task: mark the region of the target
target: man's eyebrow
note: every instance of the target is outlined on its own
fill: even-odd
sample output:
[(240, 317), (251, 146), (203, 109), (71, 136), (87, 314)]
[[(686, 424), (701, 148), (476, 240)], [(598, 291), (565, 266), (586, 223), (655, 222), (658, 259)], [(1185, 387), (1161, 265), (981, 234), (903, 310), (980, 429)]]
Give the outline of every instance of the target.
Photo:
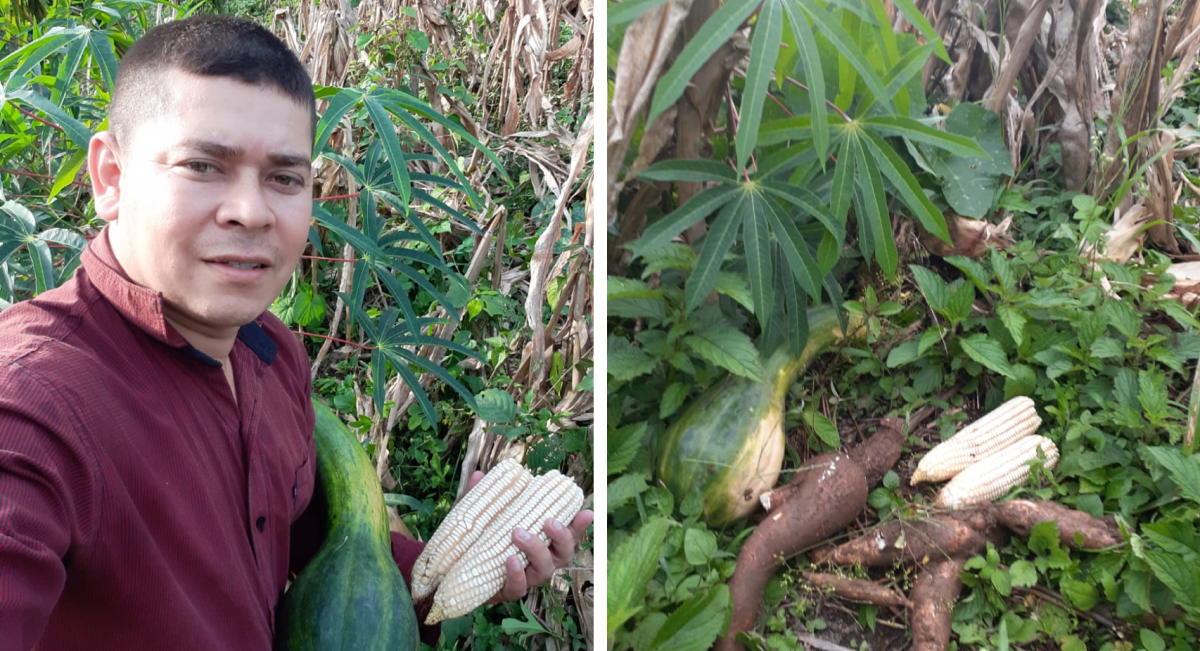
[[(227, 145), (214, 141), (195, 139), (190, 139), (180, 143), (180, 148), (187, 149), (193, 149), (210, 156), (223, 160), (237, 159), (243, 156), (244, 150), (239, 147)], [(311, 165), (309, 157), (294, 153), (286, 152), (274, 152), (268, 155), (268, 160), (274, 165), (286, 167), (300, 167), (307, 168)]]

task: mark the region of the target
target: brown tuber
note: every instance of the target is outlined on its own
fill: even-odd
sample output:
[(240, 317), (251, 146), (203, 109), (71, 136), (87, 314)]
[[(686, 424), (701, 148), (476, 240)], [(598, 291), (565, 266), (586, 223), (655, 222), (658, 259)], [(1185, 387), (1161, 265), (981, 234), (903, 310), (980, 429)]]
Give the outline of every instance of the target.
[(927, 565), (918, 576), (911, 594), (913, 605), (911, 619), (913, 638), (912, 651), (944, 651), (948, 646), (950, 638), (953, 608), (963, 586), (958, 575), (965, 563), (964, 558), (938, 561)]

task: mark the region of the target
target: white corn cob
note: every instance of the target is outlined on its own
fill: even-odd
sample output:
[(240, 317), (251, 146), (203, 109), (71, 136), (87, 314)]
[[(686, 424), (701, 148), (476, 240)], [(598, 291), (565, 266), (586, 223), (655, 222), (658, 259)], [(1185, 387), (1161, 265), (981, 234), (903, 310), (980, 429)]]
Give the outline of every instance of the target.
[(518, 498), (530, 483), (532, 476), (520, 463), (512, 459), (506, 459), (495, 466), (451, 510), (426, 545), (413, 566), (411, 588), (414, 601), (423, 599), (432, 593), (444, 576), (482, 534), (486, 525), (503, 513), (506, 506)]
[(1008, 446), (1020, 438), (1034, 434), (1042, 422), (1030, 397), (1018, 396), (1006, 402), (961, 430), (957, 434), (936, 446), (923, 456), (911, 479), (912, 486), (923, 481), (942, 481), (953, 477), (977, 461)]
[(570, 479), (555, 472), (535, 478), (527, 490), (506, 511), (503, 517), (493, 520), (467, 554), (453, 567), (437, 590), (426, 624), (432, 624), (469, 613), (493, 596), (503, 587), (506, 576), (506, 559), (512, 555), (518, 555), (524, 565), (528, 565), (528, 560), (512, 541), (513, 529), (519, 527), (538, 537), (544, 545), (549, 543), (543, 527), (546, 519), (553, 518), (566, 525), (572, 521), (583, 505), (583, 492)]
[(954, 509), (958, 509), (990, 502), (1006, 493), (1012, 488), (1027, 482), (1030, 470), (1027, 462), (1038, 459), (1037, 449), (1041, 449), (1045, 456), (1045, 470), (1053, 469), (1059, 457), (1059, 451), (1052, 441), (1042, 436), (1028, 436), (1019, 440), (1000, 451), (988, 456), (965, 469), (943, 487), (935, 502), (935, 506)]

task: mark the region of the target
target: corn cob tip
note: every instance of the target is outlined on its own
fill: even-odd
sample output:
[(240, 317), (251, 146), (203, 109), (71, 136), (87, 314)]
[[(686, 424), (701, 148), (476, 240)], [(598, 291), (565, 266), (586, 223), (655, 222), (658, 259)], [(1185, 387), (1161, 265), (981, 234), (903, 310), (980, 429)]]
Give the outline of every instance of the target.
[(910, 481), (910, 486), (914, 486), (923, 481), (926, 481), (927, 475), (925, 471), (918, 468), (913, 474)]
[(444, 612), (440, 605), (435, 603), (432, 606), (426, 618), (425, 623), (427, 625), (432, 625), (436, 624), (444, 619)]

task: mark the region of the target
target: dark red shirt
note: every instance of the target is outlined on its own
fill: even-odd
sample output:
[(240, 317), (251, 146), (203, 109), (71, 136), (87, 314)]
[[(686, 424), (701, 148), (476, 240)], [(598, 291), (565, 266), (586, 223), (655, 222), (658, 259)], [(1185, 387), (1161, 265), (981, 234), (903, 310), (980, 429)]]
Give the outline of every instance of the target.
[[(112, 253), (107, 228), (84, 250), (80, 268), (65, 285), (0, 312), (0, 651), (107, 649), (238, 650), (268, 651), (272, 645), (276, 606), (290, 576), (304, 566), (322, 544), (314, 513), (307, 512), (315, 475), (311, 386), (306, 350), (269, 310), (241, 329), (230, 355), (237, 391), (236, 404), (220, 363), (194, 348), (164, 319), (161, 293), (131, 283)], [(393, 534), (393, 553), (406, 581), (421, 544)], [(422, 637), (436, 641), (437, 628), (428, 628)]]

